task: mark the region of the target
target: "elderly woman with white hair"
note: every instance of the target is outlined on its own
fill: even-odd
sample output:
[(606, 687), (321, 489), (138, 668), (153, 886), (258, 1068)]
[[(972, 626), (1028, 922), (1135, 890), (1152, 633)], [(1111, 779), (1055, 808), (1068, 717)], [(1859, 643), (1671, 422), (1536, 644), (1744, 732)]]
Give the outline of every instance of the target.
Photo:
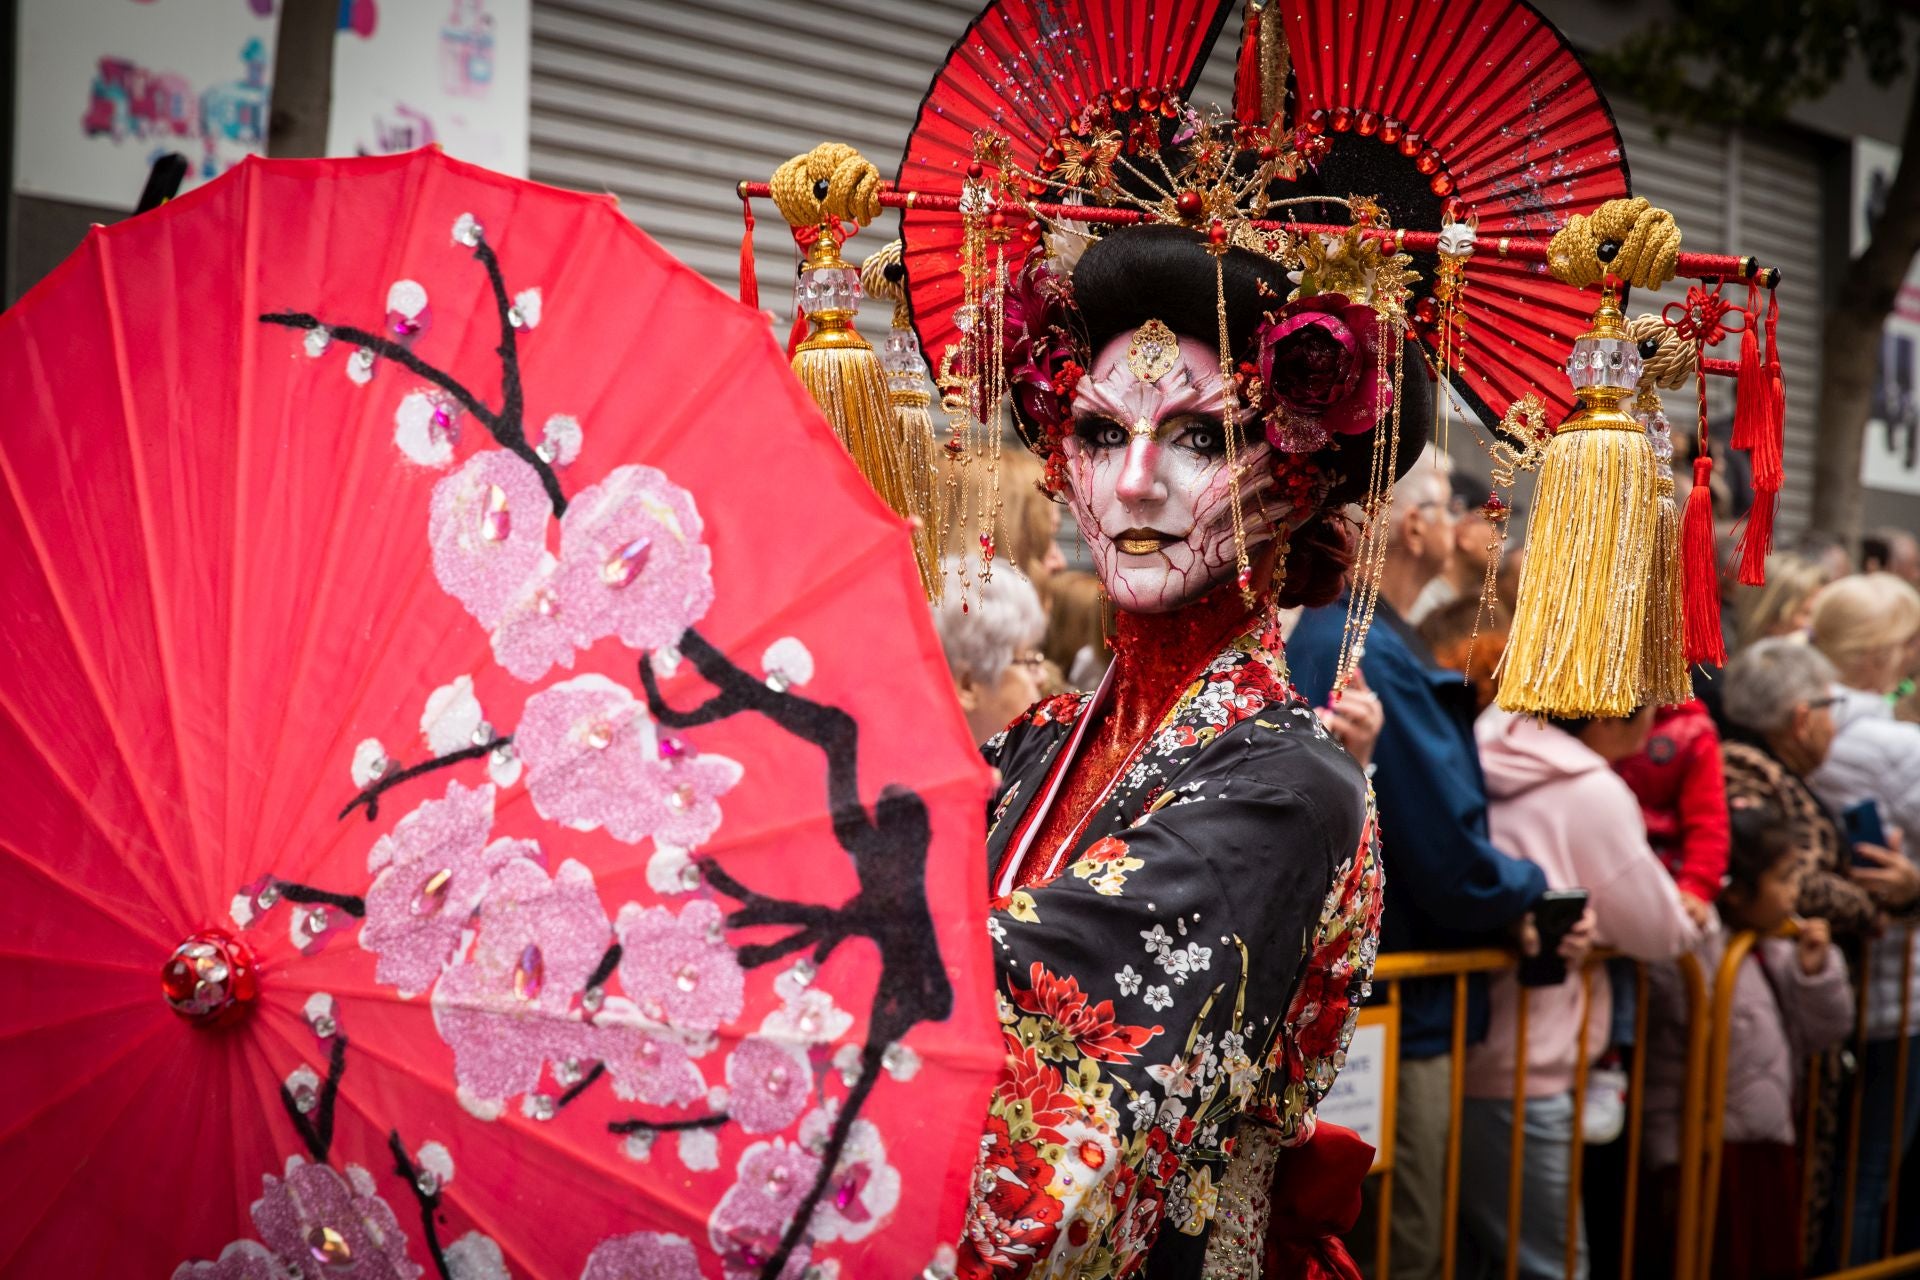
[[(1827, 759), (1808, 779), (1819, 797), (1842, 815), (1864, 805), (1878, 811), (1892, 851), (1856, 844), (1854, 874), (1891, 914), (1914, 903), (1908, 891), (1920, 878), (1910, 857), (1920, 840), (1920, 726), (1896, 719), (1889, 697), (1909, 665), (1909, 649), (1920, 630), (1920, 592), (1894, 574), (1878, 572), (1847, 577), (1826, 587), (1814, 601), (1810, 630), (1812, 645), (1831, 662), (1838, 679), (1832, 715), (1835, 731)], [(1910, 917), (1893, 924), (1871, 948), (1863, 979), (1867, 987), (1867, 1043), (1862, 1065), (1865, 1088), (1851, 1250), (1845, 1265), (1859, 1265), (1879, 1258), (1884, 1244), (1892, 1144), (1910, 1153), (1920, 1121), (1920, 983), (1908, 989), (1905, 1011), (1905, 1075), (1901, 1076), (1902, 996), (1910, 956), (1920, 962), (1920, 938)], [(1901, 1132), (1894, 1133), (1895, 1113), (1902, 1115)]]
[[(976, 742), (986, 742), (1040, 698), (1040, 673), (1044, 660), (1039, 651), (1047, 620), (1032, 582), (1009, 565), (1000, 565), (984, 583), (977, 580), (965, 593), (953, 585), (933, 610), (934, 623), (969, 729)], [(961, 563), (957, 557), (948, 557), (942, 567), (950, 584), (958, 582)]]

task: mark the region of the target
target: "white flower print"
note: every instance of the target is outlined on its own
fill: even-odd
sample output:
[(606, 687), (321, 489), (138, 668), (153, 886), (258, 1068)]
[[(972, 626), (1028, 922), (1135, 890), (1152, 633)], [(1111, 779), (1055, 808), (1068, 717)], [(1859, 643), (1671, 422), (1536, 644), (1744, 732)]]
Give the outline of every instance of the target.
[(1004, 948), (1007, 947), (1005, 927), (997, 917), (989, 916), (986, 922), (986, 929), (991, 939)]
[(1185, 953), (1188, 971), (1194, 973), (1207, 971), (1210, 967), (1211, 948), (1201, 946), (1196, 942), (1190, 942), (1185, 949)]
[(1188, 951), (1168, 949), (1158, 953), (1155, 958), (1162, 970), (1174, 979), (1176, 984), (1184, 984), (1190, 968), (1190, 957)]
[(1156, 924), (1150, 931), (1141, 931), (1140, 935), (1146, 943), (1145, 948), (1150, 954), (1157, 953), (1163, 955), (1169, 951), (1173, 941), (1162, 925)]
[(1138, 992), (1142, 983), (1142, 977), (1128, 964), (1120, 971), (1114, 975), (1121, 994), (1125, 996), (1131, 996)]
[(1136, 1129), (1143, 1129), (1153, 1123), (1160, 1106), (1159, 1100), (1152, 1094), (1143, 1092), (1132, 1097), (1128, 1104)]
[(1161, 1104), (1154, 1122), (1160, 1127), (1169, 1131), (1176, 1129), (1179, 1123), (1187, 1114), (1187, 1105), (1179, 1097), (1169, 1097)]
[(1174, 1002), (1168, 986), (1160, 985), (1147, 987), (1142, 998), (1146, 1004), (1157, 1012), (1170, 1007)]

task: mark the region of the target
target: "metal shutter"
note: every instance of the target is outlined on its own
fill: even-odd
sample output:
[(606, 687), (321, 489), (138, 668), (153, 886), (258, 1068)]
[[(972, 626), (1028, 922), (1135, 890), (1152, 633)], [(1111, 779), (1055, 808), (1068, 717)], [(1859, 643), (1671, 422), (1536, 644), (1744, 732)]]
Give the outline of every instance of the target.
[[(730, 293), (737, 288), (741, 209), (733, 188), (740, 179), (764, 180), (785, 160), (828, 138), (852, 144), (889, 176), (894, 170), (930, 76), (976, 11), (978, 0), (815, 0), (805, 5), (768, 4), (758, 0), (535, 0), (532, 12), (531, 177), (554, 185), (613, 192), (633, 221), (674, 254)], [(795, 247), (772, 204), (757, 203), (755, 247), (764, 301), (784, 316)], [(862, 234), (849, 249), (857, 257), (884, 243), (881, 234)]]
[[(1630, 168), (1633, 191), (1676, 215), (1688, 250), (1750, 253), (1782, 269), (1780, 343), (1787, 398), (1784, 451), (1786, 478), (1777, 519), (1783, 536), (1799, 532), (1809, 525), (1820, 369), (1820, 329), (1824, 283), (1819, 247), (1823, 240), (1823, 199), (1820, 157), (1815, 143), (1797, 136), (1683, 126), (1673, 128), (1664, 143), (1657, 138), (1650, 117), (1633, 103), (1614, 102)], [(1656, 293), (1636, 291), (1629, 311), (1636, 314), (1684, 297), (1687, 281), (1675, 281)], [(1732, 413), (1732, 387), (1726, 378), (1709, 379), (1709, 411), (1718, 423)], [(1692, 392), (1667, 395), (1669, 415), (1681, 431), (1693, 420)], [(1738, 342), (1729, 339), (1715, 354), (1737, 358)], [(1729, 286), (1729, 297), (1744, 304), (1745, 287)]]

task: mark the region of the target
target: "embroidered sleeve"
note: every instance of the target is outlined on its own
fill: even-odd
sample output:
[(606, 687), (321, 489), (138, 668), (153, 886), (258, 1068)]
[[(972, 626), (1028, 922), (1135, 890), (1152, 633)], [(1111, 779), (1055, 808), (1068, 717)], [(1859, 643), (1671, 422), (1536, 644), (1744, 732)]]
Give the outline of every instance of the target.
[(1288, 1009), (1280, 1050), (1280, 1087), (1272, 1118), (1285, 1145), (1297, 1145), (1312, 1136), (1313, 1110), (1331, 1088), (1352, 1037), (1361, 1005), (1370, 991), (1383, 901), (1379, 842), (1369, 800), (1369, 818), (1358, 848), (1338, 871), (1314, 932), (1300, 981)]
[(962, 1276), (1023, 1277), (1044, 1263), (1090, 1277), (1135, 1275), (1163, 1228), (1200, 1236), (1216, 1213), (1218, 1189), (1241, 1113), (1266, 1102), (1279, 1085), (1284, 1024), (1307, 938), (1321, 951), (1343, 945), (1324, 919), (1336, 861), (1346, 866), (1334, 898), (1347, 902), (1351, 865), (1334, 850), (1354, 847), (1357, 820), (1326, 824), (1316, 806), (1293, 791), (1233, 779), (1201, 783), (1122, 833), (1095, 842), (1052, 883), (1013, 894), (993, 912), (1009, 1069), (992, 1098), (961, 1249)]

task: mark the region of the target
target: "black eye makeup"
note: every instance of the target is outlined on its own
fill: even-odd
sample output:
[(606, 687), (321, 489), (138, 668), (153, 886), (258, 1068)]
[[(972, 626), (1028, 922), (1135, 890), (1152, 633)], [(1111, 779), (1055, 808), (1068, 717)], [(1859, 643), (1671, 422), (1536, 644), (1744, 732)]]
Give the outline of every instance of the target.
[(1106, 449), (1126, 447), (1129, 437), (1128, 429), (1112, 419), (1102, 416), (1075, 419), (1075, 433), (1084, 442), (1093, 448)]

